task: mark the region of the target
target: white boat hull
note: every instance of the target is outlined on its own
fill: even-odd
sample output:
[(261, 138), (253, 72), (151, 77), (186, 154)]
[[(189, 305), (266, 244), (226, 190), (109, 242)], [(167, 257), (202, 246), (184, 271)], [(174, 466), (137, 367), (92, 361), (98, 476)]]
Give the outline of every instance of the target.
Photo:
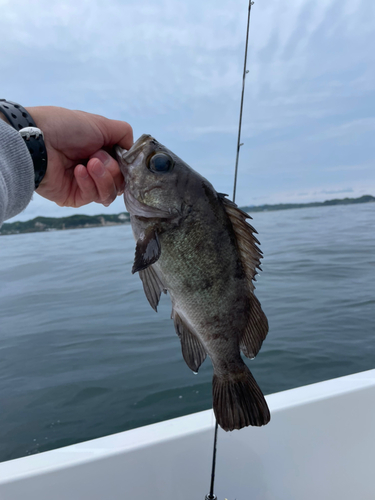
[[(219, 430), (215, 492), (219, 500), (375, 500), (375, 370), (364, 372), (271, 395), (267, 397), (272, 416), (270, 424), (262, 428), (248, 428), (230, 433)], [(212, 411), (206, 411), (187, 416), (0, 464), (0, 500), (100, 500), (129, 499), (140, 500), (184, 500), (203, 499), (209, 491), (214, 422)]]

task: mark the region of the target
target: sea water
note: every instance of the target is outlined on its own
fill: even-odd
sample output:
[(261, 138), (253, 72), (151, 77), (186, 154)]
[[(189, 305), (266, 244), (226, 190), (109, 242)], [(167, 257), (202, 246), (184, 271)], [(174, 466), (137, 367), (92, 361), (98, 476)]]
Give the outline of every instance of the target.
[[(198, 375), (194, 375), (183, 361), (178, 338), (170, 319), (171, 305), (168, 297), (163, 295), (158, 314), (153, 311), (146, 300), (139, 277), (131, 274), (135, 245), (129, 225), (99, 228), (5, 236), (0, 238), (0, 461), (7, 460), (75, 443), (210, 408), (212, 368), (208, 358), (202, 366)], [(375, 368), (375, 203), (255, 213), (253, 224), (258, 230), (264, 257), (256, 291), (269, 320), (270, 332), (257, 358), (247, 362), (263, 391), (267, 394), (368, 369)]]

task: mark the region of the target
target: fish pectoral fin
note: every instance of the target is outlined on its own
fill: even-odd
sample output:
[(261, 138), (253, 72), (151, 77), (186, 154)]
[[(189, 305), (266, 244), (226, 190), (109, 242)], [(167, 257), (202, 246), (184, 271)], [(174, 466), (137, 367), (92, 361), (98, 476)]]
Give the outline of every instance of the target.
[(207, 354), (203, 345), (194, 333), (193, 334), (186, 323), (175, 310), (172, 310), (172, 317), (174, 320), (174, 324), (176, 332), (179, 337), (181, 342), (182, 354), (185, 361), (188, 366), (193, 372), (198, 373), (199, 368), (206, 358)]
[(162, 292), (166, 293), (166, 290), (157, 273), (152, 265), (147, 268), (139, 271), (139, 275), (142, 282), (145, 294), (152, 308), (157, 312), (157, 308), (160, 298)]
[(132, 269), (133, 274), (139, 271), (143, 270), (147, 268), (152, 264), (156, 262), (159, 258), (161, 253), (161, 249), (159, 239), (156, 230), (153, 228), (149, 228), (143, 233), (142, 233), (136, 244), (135, 257)]
[(240, 342), (240, 348), (244, 355), (249, 358), (253, 358), (257, 355), (268, 332), (269, 327), (267, 318), (261, 307), (260, 303), (255, 295), (251, 294), (250, 301), (250, 310), (249, 319)]

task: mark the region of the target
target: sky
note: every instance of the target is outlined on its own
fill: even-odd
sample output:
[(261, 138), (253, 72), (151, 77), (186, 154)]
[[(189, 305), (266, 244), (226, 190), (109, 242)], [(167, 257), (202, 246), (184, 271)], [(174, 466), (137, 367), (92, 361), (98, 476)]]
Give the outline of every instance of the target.
[[(219, 192), (232, 194), (242, 80), (248, 0), (214, 0), (179, 2), (168, 0), (73, 0), (54, 2), (43, 0), (0, 0), (1, 96), (26, 106), (53, 105), (82, 110), (129, 122), (133, 127), (135, 139), (144, 133), (149, 133), (207, 178)], [(241, 206), (269, 203), (322, 201), (326, 199), (375, 195), (375, 3), (369, 0), (257, 0), (252, 8), (242, 134), (236, 202)], [(27, 220), (37, 216), (59, 217), (75, 214), (119, 213), (126, 209), (120, 197), (108, 209), (96, 203), (78, 209), (61, 208), (35, 194), (26, 211), (11, 220)]]

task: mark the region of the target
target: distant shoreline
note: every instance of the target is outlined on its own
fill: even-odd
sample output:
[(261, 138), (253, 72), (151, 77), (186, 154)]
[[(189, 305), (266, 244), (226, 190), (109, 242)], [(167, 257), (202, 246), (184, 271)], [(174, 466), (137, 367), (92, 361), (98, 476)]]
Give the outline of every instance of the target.
[(358, 204), (375, 202), (375, 197), (368, 195), (364, 195), (358, 198), (351, 198), (337, 199), (327, 200), (323, 202), (317, 202), (294, 204), (277, 204), (271, 205), (249, 206), (241, 207), (241, 209), (247, 212), (256, 212), (267, 211), (284, 210), (300, 208), (323, 207), (330, 206), (343, 205)]
[[(126, 212), (118, 214), (110, 214), (112, 215), (102, 214), (93, 216), (83, 215), (75, 215), (68, 217), (57, 218), (37, 217), (31, 220), (23, 222), (19, 221), (12, 223), (4, 223), (0, 230), (0, 236), (7, 235), (21, 234), (35, 232), (41, 232), (61, 230), (89, 228), (108, 226), (121, 225), (130, 223), (130, 215)], [(284, 210), (304, 208), (333, 206), (340, 205), (358, 204), (375, 202), (375, 197), (369, 195), (365, 195), (359, 198), (355, 198), (333, 199), (322, 202), (318, 202), (295, 204), (279, 204), (241, 207), (241, 209), (249, 213)]]

